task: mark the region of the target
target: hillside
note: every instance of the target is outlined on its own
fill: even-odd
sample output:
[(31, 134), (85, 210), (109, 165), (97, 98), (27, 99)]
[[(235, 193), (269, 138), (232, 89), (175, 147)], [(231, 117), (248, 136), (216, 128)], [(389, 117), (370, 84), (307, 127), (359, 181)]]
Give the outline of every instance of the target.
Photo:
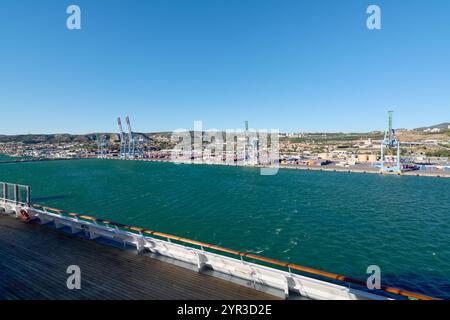
[[(101, 137), (105, 137), (107, 141), (112, 142), (119, 142), (119, 135), (115, 133), (92, 133), (90, 134), (75, 135), (69, 134), (37, 134), (15, 135), (0, 135), (0, 143), (6, 143), (11, 142), (29, 144), (33, 144), (44, 143), (48, 144), (71, 143), (96, 143), (98, 134)], [(139, 139), (141, 138), (145, 141), (153, 140), (151, 137), (152, 134), (134, 133), (134, 136)]]
[(445, 129), (450, 129), (450, 122), (444, 122), (439, 124), (426, 127), (422, 127), (414, 129), (416, 131), (422, 131), (436, 129), (442, 129), (447, 130)]

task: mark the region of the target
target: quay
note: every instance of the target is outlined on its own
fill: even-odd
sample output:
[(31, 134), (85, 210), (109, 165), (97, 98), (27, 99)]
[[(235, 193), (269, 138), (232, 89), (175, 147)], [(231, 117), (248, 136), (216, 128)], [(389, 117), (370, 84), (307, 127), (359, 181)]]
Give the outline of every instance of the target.
[[(354, 300), (418, 299), (429, 300), (435, 298), (424, 295), (382, 285), (379, 290), (369, 292), (364, 281), (329, 272), (263, 257), (252, 253), (239, 251), (159, 232), (31, 203), (31, 187), (0, 182), (0, 269), (0, 299), (254, 299), (263, 300), (281, 298), (287, 299)], [(78, 265), (82, 271), (82, 290), (68, 290), (66, 286), (67, 275), (66, 268), (70, 265)]]
[[(349, 173), (370, 174), (388, 175), (388, 173), (380, 173), (379, 169), (375, 168), (350, 168), (331, 166), (311, 166), (289, 165), (280, 165), (280, 168), (289, 169), (293, 169), (311, 171), (339, 172)], [(426, 172), (415, 170), (417, 171), (404, 171), (400, 174), (395, 173), (389, 174), (392, 175), (412, 176), (423, 177), (449, 178), (450, 178), (450, 173), (442, 172)]]
[[(279, 169), (299, 170), (310, 171), (336, 172), (347, 173), (368, 174), (391, 175), (413, 176), (422, 177), (450, 178), (450, 172), (429, 172), (416, 170), (414, 171), (404, 171), (400, 174), (394, 173), (380, 173), (380, 170), (374, 167), (357, 167), (359, 166), (351, 167), (326, 166), (310, 165), (300, 165), (280, 164)], [(260, 165), (251, 165), (229, 164), (222, 162), (215, 162), (213, 163), (198, 161), (175, 162), (169, 159), (148, 158), (142, 159), (130, 159), (108, 158), (100, 158), (102, 159), (130, 161), (156, 162), (179, 163), (184, 164), (207, 165), (217, 165), (245, 167), (249, 166), (257, 168), (268, 168), (268, 166)]]
[[(303, 170), (308, 171), (338, 172), (347, 173), (370, 174), (382, 174), (386, 175), (388, 173), (380, 173), (379, 169), (372, 167), (343, 167), (333, 166), (303, 165), (280, 164), (279, 169)], [(268, 168), (268, 166), (252, 164), (253, 165), (228, 164), (224, 162), (212, 162), (214, 163), (198, 161), (175, 162), (169, 159), (150, 158), (138, 159), (131, 159), (109, 158), (97, 158), (100, 159), (131, 161), (158, 162), (179, 163), (186, 164), (209, 165), (241, 166), (243, 167), (248, 166), (259, 168)], [(35, 158), (11, 160), (1, 160), (0, 164), (20, 163), (33, 162), (56, 161), (80, 160), (91, 159), (95, 159), (91, 157), (81, 158)], [(400, 174), (395, 174), (395, 175), (444, 178), (450, 178), (450, 172), (431, 172), (415, 170), (416, 171), (405, 171)]]
[(23, 158), (25, 159), (7, 160), (2, 160), (1, 159), (0, 164), (19, 163), (35, 162), (54, 161), (62, 161), (75, 160), (90, 159), (88, 158)]

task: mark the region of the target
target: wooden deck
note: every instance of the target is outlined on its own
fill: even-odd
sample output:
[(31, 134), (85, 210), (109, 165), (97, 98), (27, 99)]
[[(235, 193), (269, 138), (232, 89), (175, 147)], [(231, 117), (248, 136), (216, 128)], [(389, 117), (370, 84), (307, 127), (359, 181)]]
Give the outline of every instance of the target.
[[(105, 245), (34, 223), (25, 223), (4, 215), (0, 215), (0, 299), (146, 299), (223, 299), (227, 300), (238, 299), (276, 299), (276, 297), (208, 275), (203, 274), (127, 250)], [(78, 265), (81, 269), (81, 290), (68, 290), (66, 284), (69, 275), (65, 272), (69, 265)]]

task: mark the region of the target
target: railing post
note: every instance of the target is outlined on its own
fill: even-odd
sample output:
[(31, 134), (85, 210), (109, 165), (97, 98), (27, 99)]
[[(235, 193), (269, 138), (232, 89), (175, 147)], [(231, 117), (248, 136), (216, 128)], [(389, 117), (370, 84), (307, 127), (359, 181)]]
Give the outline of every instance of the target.
[(26, 203), (27, 207), (30, 207), (31, 203), (31, 190), (30, 186), (26, 186), (25, 189), (26, 187)]
[(285, 300), (288, 300), (289, 298), (289, 280), (286, 276), (286, 278), (284, 278), (284, 292)]
[(20, 200), (19, 197), (19, 186), (16, 184), (14, 184), (14, 200), (16, 203), (17, 204), (18, 204)]
[(5, 200), (8, 200), (8, 185), (7, 183), (3, 183), (3, 195)]

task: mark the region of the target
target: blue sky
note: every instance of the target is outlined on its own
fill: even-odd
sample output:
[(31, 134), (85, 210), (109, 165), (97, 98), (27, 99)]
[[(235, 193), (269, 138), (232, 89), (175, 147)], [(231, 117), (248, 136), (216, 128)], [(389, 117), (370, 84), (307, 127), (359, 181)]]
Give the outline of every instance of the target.
[[(115, 131), (117, 116), (129, 114), (135, 131), (169, 131), (179, 128), (192, 128), (194, 120), (203, 120), (205, 128), (225, 129), (243, 127), (243, 120), (249, 120), (251, 127), (292, 131), (364, 131), (384, 129), (387, 123), (387, 110), (395, 110), (394, 126), (410, 128), (450, 121), (450, 1), (400, 0), (391, 1), (331, 0), (167, 0), (129, 1), (1, 0), (0, 8), (0, 134)], [(82, 31), (69, 31), (66, 27), (66, 7), (71, 4), (80, 5), (82, 13)], [(382, 30), (371, 31), (366, 28), (366, 9), (370, 3), (380, 5), (382, 12)]]

